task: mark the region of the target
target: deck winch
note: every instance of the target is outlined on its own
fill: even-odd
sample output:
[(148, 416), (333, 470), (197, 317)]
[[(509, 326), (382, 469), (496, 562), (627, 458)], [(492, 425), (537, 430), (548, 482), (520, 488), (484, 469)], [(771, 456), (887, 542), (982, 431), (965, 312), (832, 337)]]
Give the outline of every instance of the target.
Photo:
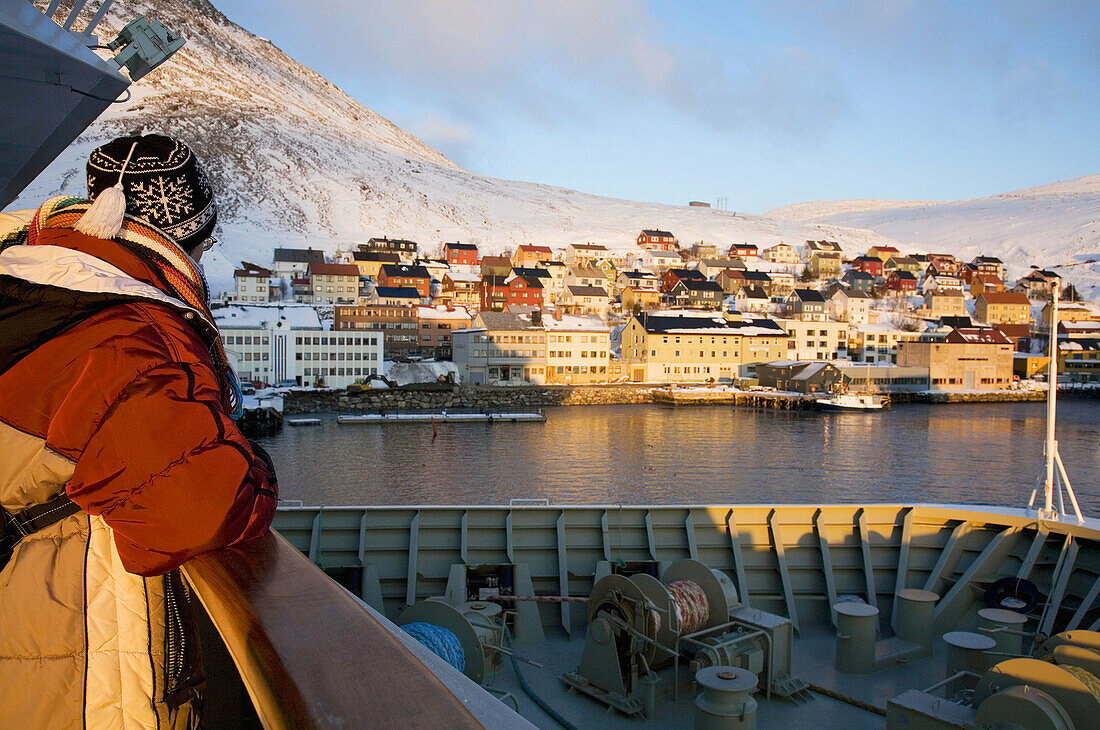
[[(995, 641), (989, 635), (951, 632), (943, 636), (949, 647), (945, 679), (924, 690), (909, 690), (888, 702), (887, 728), (935, 727), (986, 728), (1024, 727), (1036, 730), (1067, 730), (1092, 726), (1100, 711), (1100, 632), (1076, 630), (1052, 636), (1037, 648), (1035, 655), (1011, 658), (992, 665), (1002, 654), (996, 650)], [(944, 696), (932, 693), (946, 687)]]
[(655, 671), (674, 662), (676, 669), (672, 687), (677, 688), (681, 659), (689, 661), (692, 675), (707, 667), (739, 668), (762, 676), (762, 686), (770, 692), (777, 681), (776, 667), (790, 669), (789, 620), (742, 607), (730, 577), (691, 558), (669, 564), (658, 579), (648, 570), (629, 575), (609, 573), (596, 581), (588, 602), (589, 625), (579, 669), (560, 676), (569, 687), (585, 693), (626, 714), (640, 714), (652, 720), (659, 680)]
[(470, 601), (454, 606), (438, 599), (429, 599), (410, 606), (402, 612), (397, 622), (408, 633), (451, 665), (476, 682), (483, 683), (487, 676), (502, 669), (502, 655), (513, 653), (504, 647), (506, 629), (501, 605), (487, 601)]

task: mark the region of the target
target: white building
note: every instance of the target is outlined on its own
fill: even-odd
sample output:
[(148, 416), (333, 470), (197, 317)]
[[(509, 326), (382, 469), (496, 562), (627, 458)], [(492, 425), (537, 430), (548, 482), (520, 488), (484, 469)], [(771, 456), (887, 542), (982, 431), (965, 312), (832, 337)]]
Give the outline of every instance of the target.
[(827, 313), (836, 320), (856, 324), (865, 324), (869, 322), (869, 308), (871, 300), (869, 295), (858, 290), (838, 288), (829, 298), (827, 304)]
[(324, 263), (325, 259), (324, 252), (320, 250), (304, 249), (276, 248), (273, 253), (273, 269), (276, 275), (287, 278), (301, 278), (307, 275), (309, 264), (314, 263)]
[(251, 303), (266, 302), (271, 299), (273, 283), (277, 293), (279, 279), (273, 280), (273, 272), (265, 268), (249, 264), (244, 268), (234, 270), (235, 290), (234, 299), (239, 302), (247, 302)]
[(230, 362), (241, 381), (257, 381), (271, 384), (291, 380), (301, 385), (312, 385), (322, 379), (326, 387), (345, 387), (370, 374), (379, 372), (383, 355), (382, 332), (337, 332), (324, 329), (315, 309), (311, 306), (296, 304), (242, 305), (232, 304), (212, 310)]

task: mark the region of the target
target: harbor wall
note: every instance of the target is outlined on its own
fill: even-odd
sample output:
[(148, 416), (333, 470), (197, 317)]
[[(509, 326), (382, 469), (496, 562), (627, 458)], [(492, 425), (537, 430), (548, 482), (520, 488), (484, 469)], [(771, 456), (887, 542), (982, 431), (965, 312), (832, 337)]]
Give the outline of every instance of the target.
[[(458, 385), (448, 389), (423, 390), (383, 389), (349, 392), (342, 390), (297, 390), (288, 392), (284, 399), (284, 413), (290, 415), (329, 412), (352, 412), (386, 410), (469, 408), (491, 410), (535, 409), (552, 406), (642, 404), (652, 403), (678, 407), (705, 406), (734, 406), (789, 410), (814, 408), (813, 396), (784, 393), (747, 391), (743, 392), (694, 390), (635, 384), (536, 386), (509, 387)], [(930, 403), (935, 404), (1042, 401), (1046, 397), (1043, 391), (1013, 391), (967, 392), (901, 392), (889, 394), (893, 403)], [(1097, 397), (1099, 389), (1066, 393), (1070, 397)]]
[(505, 387), (460, 385), (447, 390), (428, 390), (380, 389), (357, 392), (335, 391), (290, 391), (284, 398), (284, 412), (288, 415), (334, 411), (345, 412), (389, 410), (463, 408), (499, 410), (571, 405), (605, 405), (653, 403), (652, 386), (627, 385), (545, 386)]

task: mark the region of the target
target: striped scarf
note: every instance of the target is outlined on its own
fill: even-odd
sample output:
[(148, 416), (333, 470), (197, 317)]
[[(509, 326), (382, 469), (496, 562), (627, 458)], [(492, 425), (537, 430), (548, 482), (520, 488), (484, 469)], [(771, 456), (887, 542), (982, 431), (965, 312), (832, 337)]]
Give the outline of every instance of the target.
[[(229, 413), (240, 412), (241, 405), (238, 386), (208, 304), (209, 288), (204, 276), (193, 260), (164, 232), (140, 219), (127, 215), (119, 233), (113, 240), (160, 273), (168, 286), (166, 293), (187, 305), (198, 316), (185, 318), (199, 334), (210, 353), (220, 380)], [(68, 196), (56, 196), (45, 201), (38, 209), (29, 224), (8, 232), (0, 241), (0, 251), (12, 245), (37, 245), (40, 232), (47, 229), (73, 228), (91, 204), (87, 199)]]

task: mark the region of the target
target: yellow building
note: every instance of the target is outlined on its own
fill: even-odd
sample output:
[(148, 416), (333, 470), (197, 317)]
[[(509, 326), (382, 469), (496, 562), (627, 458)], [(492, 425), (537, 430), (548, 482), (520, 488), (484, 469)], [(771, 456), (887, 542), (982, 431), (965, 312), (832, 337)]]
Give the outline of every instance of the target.
[(790, 319), (777, 319), (778, 324), (790, 335), (786, 343), (787, 350), (781, 359), (788, 360), (829, 360), (844, 359), (848, 357), (848, 326), (847, 322), (825, 321), (813, 321)]
[(1031, 308), (1030, 303), (1026, 295), (1020, 292), (1006, 292), (984, 291), (979, 293), (975, 302), (975, 315), (978, 320), (990, 324), (1028, 324), (1031, 319)]
[(514, 267), (527, 268), (533, 268), (545, 261), (553, 260), (553, 252), (551, 248), (547, 246), (529, 245), (519, 245), (511, 260)]
[(961, 290), (951, 289), (932, 289), (925, 294), (925, 308), (927, 317), (940, 318), (947, 316), (963, 316), (967, 314), (964, 302), (964, 297)]
[(353, 262), (358, 269), (360, 275), (376, 280), (384, 264), (396, 264), (400, 262), (399, 254), (393, 253), (365, 252), (353, 252)]
[(761, 256), (765, 261), (782, 264), (795, 264), (799, 263), (799, 251), (789, 244), (780, 243), (763, 250)]
[(898, 343), (919, 340), (920, 332), (899, 330), (885, 323), (866, 324), (850, 330), (849, 352), (853, 362), (884, 364), (897, 362)]
[(597, 318), (562, 314), (560, 310), (542, 320), (546, 333), (546, 383), (602, 383), (608, 381), (608, 367), (610, 360), (610, 327)]
[(646, 312), (633, 317), (622, 332), (622, 356), (630, 365), (631, 379), (635, 381), (660, 382), (704, 382), (755, 376), (755, 365), (786, 357), (788, 335), (777, 323), (767, 318), (694, 311), (677, 311)]
[(835, 252), (820, 251), (814, 253), (807, 264), (807, 268), (815, 279), (835, 278), (839, 276), (841, 272), (841, 258), (840, 254)]
[(442, 299), (448, 299), (452, 305), (465, 307), (472, 312), (476, 312), (480, 307), (480, 295), (481, 279), (477, 274), (458, 272), (448, 272), (443, 278), (441, 287), (442, 293)]
[[(1058, 302), (1058, 323), (1069, 322), (1094, 321), (1100, 321), (1100, 308), (1090, 302)], [(1049, 328), (1051, 317), (1051, 305), (1049, 301), (1043, 308), (1041, 316), (1044, 328)]]
[(633, 312), (636, 306), (642, 309), (655, 308), (659, 306), (661, 301), (661, 293), (656, 287), (626, 286), (622, 292), (622, 312)]

